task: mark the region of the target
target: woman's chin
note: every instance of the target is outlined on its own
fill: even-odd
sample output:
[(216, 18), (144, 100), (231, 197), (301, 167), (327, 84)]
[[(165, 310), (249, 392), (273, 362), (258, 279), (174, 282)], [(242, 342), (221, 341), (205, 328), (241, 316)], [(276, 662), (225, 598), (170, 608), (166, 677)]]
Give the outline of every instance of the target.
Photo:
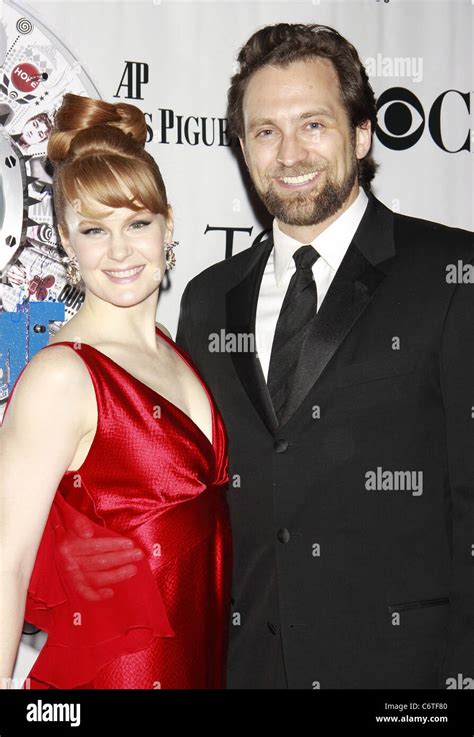
[(160, 284), (154, 281), (153, 284), (139, 287), (133, 284), (125, 285), (113, 285), (105, 289), (88, 289), (86, 283), (86, 289), (93, 297), (94, 301), (100, 301), (108, 303), (118, 307), (132, 307), (143, 302), (158, 293)]

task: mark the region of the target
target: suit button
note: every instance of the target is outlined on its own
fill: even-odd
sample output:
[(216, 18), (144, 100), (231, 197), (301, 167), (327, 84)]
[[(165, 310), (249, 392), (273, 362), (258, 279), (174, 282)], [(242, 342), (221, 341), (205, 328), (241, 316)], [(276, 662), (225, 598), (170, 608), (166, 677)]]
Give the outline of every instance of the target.
[(287, 528), (283, 528), (278, 531), (277, 536), (280, 542), (284, 543), (288, 543), (291, 537), (291, 533), (290, 532)]
[(281, 453), (285, 452), (288, 448), (288, 441), (284, 439), (277, 439), (274, 444), (274, 448), (277, 453)]
[(278, 634), (280, 631), (280, 626), (276, 623), (270, 622), (270, 621), (267, 623), (270, 630), (273, 634)]

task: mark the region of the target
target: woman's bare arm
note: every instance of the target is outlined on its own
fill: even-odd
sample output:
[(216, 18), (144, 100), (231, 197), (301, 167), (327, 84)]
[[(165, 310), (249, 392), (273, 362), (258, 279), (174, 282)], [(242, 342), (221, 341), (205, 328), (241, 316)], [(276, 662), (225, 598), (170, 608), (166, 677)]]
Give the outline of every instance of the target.
[(23, 622), (27, 591), (40, 541), (59, 482), (71, 463), (82, 437), (91, 430), (91, 402), (95, 402), (94, 389), (87, 369), (81, 359), (64, 345), (39, 352), (28, 364), (19, 379), (0, 428), (0, 687), (7, 688), (14, 668)]

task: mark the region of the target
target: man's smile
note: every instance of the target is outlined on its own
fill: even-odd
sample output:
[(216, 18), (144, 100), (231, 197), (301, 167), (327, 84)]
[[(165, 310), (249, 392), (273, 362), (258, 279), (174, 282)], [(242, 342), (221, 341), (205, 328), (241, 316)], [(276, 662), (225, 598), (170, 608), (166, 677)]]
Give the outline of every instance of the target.
[(314, 171), (303, 175), (295, 176), (279, 177), (275, 177), (276, 181), (285, 189), (302, 189), (307, 188), (319, 177), (320, 171)]

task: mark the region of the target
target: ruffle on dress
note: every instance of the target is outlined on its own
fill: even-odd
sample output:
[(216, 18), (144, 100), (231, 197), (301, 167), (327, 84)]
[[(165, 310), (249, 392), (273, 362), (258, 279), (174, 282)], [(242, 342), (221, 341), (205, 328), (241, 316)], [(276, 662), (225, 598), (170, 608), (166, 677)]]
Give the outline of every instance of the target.
[[(84, 516), (65, 501), (58, 491), (53, 502), (38, 551), (29, 586), (25, 612), (25, 620), (48, 633), (48, 639), (28, 675), (50, 687), (61, 689), (74, 688), (90, 682), (101, 668), (115, 658), (147, 648), (155, 637), (176, 637), (169, 621), (163, 600), (146, 557), (134, 562), (138, 570), (135, 576), (114, 584), (105, 584), (115, 592), (112, 598), (98, 601), (89, 601), (76, 591), (67, 568), (67, 562), (60, 552), (60, 545), (68, 535), (76, 537), (73, 525), (75, 519)], [(88, 517), (88, 521), (94, 528), (94, 539), (102, 537), (123, 537), (113, 531), (97, 524)]]

